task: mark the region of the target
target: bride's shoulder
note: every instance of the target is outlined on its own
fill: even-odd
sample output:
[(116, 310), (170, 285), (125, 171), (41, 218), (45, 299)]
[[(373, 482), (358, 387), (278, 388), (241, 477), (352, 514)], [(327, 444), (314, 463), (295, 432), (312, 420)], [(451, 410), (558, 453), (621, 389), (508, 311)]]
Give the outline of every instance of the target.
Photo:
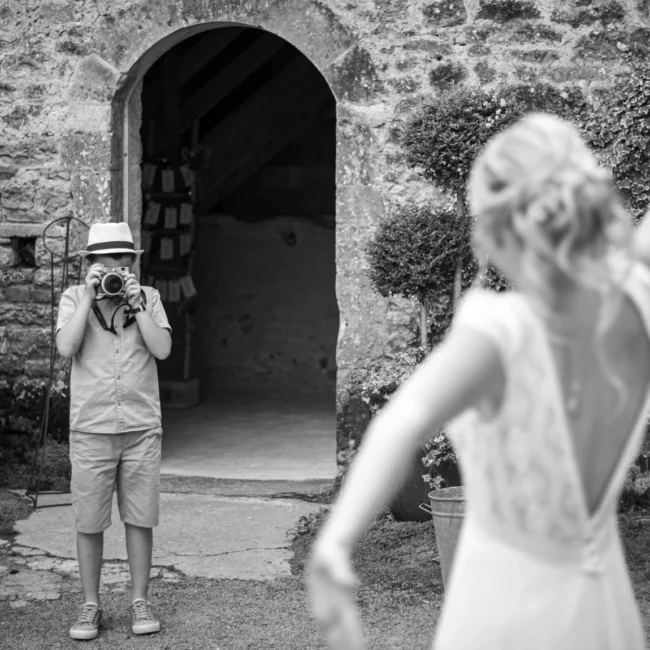
[(521, 338), (520, 334), (525, 324), (525, 319), (521, 317), (521, 313), (525, 306), (523, 298), (518, 292), (512, 291), (497, 292), (489, 289), (474, 287), (467, 291), (461, 299), (455, 313), (453, 322), (456, 327), (467, 327), (480, 332), (492, 339), (501, 348), (513, 345)]
[(460, 316), (471, 314), (480, 314), (484, 317), (497, 317), (505, 315), (512, 312), (522, 300), (522, 296), (518, 292), (512, 291), (504, 291), (500, 292), (480, 287), (472, 287), (462, 296), (456, 313)]

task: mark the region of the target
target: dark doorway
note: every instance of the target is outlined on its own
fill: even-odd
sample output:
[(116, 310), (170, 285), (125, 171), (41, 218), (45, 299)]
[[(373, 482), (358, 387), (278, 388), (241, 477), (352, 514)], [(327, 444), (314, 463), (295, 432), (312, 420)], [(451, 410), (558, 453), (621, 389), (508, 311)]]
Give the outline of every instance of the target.
[(330, 462), (334, 469), (334, 407), (338, 313), (335, 291), (335, 183), (336, 115), (335, 99), (321, 74), (302, 53), (284, 40), (268, 32), (252, 28), (224, 27), (195, 35), (171, 49), (156, 62), (143, 78), (141, 131), (143, 192), (142, 243), (149, 253), (142, 258), (142, 277), (160, 290), (175, 335), (171, 357), (159, 365), (163, 407), (223, 408), (239, 404), (249, 411), (257, 404), (276, 404), (275, 409), (290, 417), (293, 402), (304, 415), (306, 404), (329, 405), (332, 420)]

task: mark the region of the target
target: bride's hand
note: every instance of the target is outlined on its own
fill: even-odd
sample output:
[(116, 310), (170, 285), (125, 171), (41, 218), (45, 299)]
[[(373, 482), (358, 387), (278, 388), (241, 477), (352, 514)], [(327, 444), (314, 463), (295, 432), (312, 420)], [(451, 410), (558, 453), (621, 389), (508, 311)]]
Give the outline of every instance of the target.
[(351, 566), (350, 552), (342, 547), (317, 540), (308, 565), (308, 579), (313, 615), (326, 636), (329, 650), (361, 650), (364, 646), (361, 625), (354, 598), (357, 581)]

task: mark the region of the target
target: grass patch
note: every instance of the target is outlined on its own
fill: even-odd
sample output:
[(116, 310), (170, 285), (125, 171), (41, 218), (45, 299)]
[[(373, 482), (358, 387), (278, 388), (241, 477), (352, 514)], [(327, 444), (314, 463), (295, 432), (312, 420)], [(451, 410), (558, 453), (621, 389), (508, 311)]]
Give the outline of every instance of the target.
[(620, 532), (624, 550), (636, 598), (640, 608), (646, 636), (646, 643), (650, 645), (650, 507), (645, 506), (641, 508), (637, 507), (619, 515), (618, 519)]
[(637, 510), (629, 513), (620, 514), (618, 518), (620, 531), (626, 558), (629, 567), (631, 571), (644, 573), (646, 578), (650, 580), (650, 508), (646, 511), (641, 511)]
[[(29, 436), (0, 436), (0, 487), (19, 489), (27, 489), (35, 454), (33, 442)], [(49, 438), (39, 455), (40, 477), (40, 490), (68, 490), (70, 485), (71, 467), (69, 457), (69, 446), (67, 442), (58, 442)]]
[(6, 488), (0, 488), (0, 538), (6, 538), (12, 536), (15, 532), (14, 525), (17, 520), (24, 519), (30, 515), (33, 510), (33, 506), (30, 500), (24, 497), (17, 495)]
[[(360, 595), (368, 596), (382, 592), (389, 593), (394, 597), (401, 596), (408, 600), (413, 597), (434, 598), (443, 594), (442, 579), (432, 522), (397, 522), (387, 510), (379, 515), (366, 534), (355, 548), (352, 559), (354, 567), (360, 579)], [(302, 517), (294, 530), (295, 535), (291, 549), (294, 555), (290, 563), (293, 575), (301, 575), (304, 571), (312, 545), (328, 514), (328, 508), (322, 508), (309, 517)]]

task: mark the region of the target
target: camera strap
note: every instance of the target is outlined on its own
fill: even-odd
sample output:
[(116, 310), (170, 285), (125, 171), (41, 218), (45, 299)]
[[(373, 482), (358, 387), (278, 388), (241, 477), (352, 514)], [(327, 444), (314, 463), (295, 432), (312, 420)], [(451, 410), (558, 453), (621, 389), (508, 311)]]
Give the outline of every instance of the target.
[[(136, 322), (135, 315), (130, 310), (127, 302), (120, 304), (113, 313), (110, 326), (106, 322), (106, 320), (99, 307), (96, 299), (92, 304), (92, 310), (101, 326), (105, 330), (117, 335), (117, 331), (115, 327), (115, 318), (118, 312), (122, 307), (126, 307), (125, 314), (126, 318), (123, 327), (124, 330)], [(141, 290), (141, 301), (144, 307), (146, 307), (146, 296), (144, 290)]]

